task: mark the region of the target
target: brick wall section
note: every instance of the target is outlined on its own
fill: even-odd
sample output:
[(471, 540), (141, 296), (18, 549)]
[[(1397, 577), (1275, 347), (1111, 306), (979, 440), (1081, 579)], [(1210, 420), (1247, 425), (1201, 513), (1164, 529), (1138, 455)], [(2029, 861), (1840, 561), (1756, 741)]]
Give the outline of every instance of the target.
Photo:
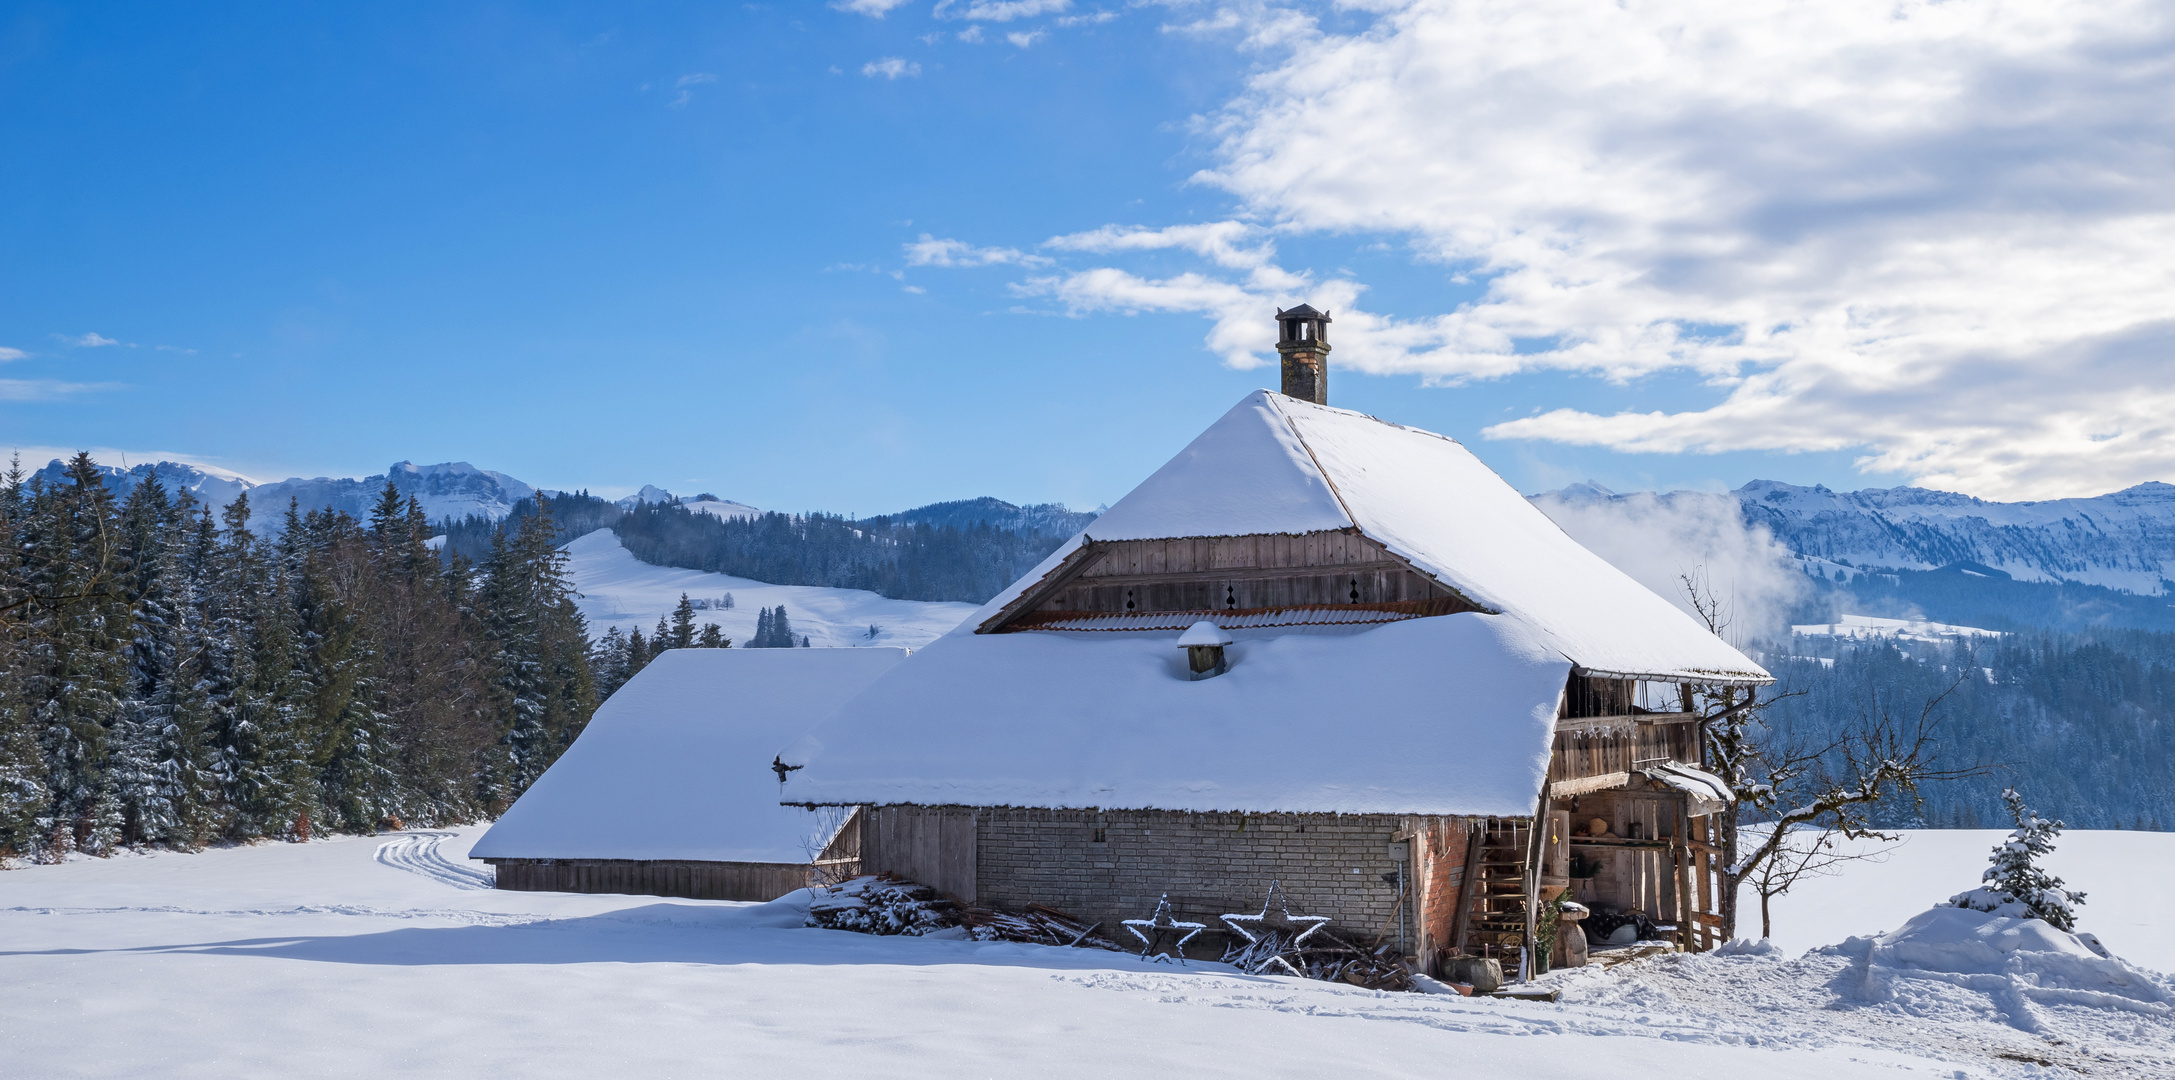
[[(1167, 892), (1178, 917), (1220, 926), (1219, 914), (1260, 910), (1271, 880), (1280, 882), (1295, 914), (1328, 915), (1337, 929), (1355, 937), (1395, 936), (1397, 890), (1380, 876), (1398, 869), (1385, 848), (1393, 839), (1423, 832), (1407, 870), (1422, 910), (1448, 910), (1464, 854), (1462, 820), (1394, 815), (1259, 814), (978, 808), (977, 897), (980, 904), (1013, 907), (1040, 902), (1116, 929), (1122, 919), (1147, 917)], [(1426, 857), (1454, 846), (1446, 878), (1439, 858)]]
[(1436, 955), (1451, 946), (1457, 906), (1462, 897), (1464, 865), (1471, 836), (1471, 825), (1466, 819), (1412, 819), (1417, 879), (1414, 906), (1419, 919), (1418, 932), (1422, 939), (1420, 953), (1433, 963)]

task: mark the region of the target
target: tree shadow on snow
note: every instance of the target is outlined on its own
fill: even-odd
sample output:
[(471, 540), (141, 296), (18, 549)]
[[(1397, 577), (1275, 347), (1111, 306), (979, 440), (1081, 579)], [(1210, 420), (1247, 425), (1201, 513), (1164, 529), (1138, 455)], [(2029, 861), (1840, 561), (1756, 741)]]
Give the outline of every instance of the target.
[[(752, 910), (658, 903), (591, 916), (499, 925), (406, 928), (348, 935), (280, 935), (111, 949), (0, 950), (0, 957), (20, 956), (189, 954), (254, 957), (368, 965), (421, 966), (616, 963), (935, 966), (961, 963), (1087, 970), (1140, 970), (1147, 965), (1130, 953), (1006, 943), (875, 936), (794, 926), (780, 918), (749, 920)], [(1195, 964), (1193, 970), (1228, 973), (1221, 964)]]

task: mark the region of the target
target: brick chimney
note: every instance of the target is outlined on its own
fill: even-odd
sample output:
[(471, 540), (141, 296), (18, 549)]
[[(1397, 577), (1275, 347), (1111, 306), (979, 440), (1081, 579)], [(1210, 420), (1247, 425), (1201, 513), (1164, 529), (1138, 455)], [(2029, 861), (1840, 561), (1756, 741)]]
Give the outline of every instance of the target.
[(1279, 325), (1278, 351), (1282, 361), (1282, 391), (1285, 395), (1320, 404), (1327, 405), (1327, 355), (1331, 348), (1327, 340), (1327, 325), (1332, 321), (1328, 314), (1303, 303), (1291, 309), (1279, 309), (1276, 318)]

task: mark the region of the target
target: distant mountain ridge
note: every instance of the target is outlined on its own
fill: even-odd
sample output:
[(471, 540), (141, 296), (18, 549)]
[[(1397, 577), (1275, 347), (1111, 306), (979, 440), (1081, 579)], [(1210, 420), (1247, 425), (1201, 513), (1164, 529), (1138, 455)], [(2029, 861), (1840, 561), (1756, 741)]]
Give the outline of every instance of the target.
[[(477, 517), (493, 522), (505, 519), (523, 502), (539, 494), (556, 499), (567, 492), (538, 488), (506, 474), (458, 461), (421, 466), (408, 461), (395, 462), (383, 473), (361, 478), (294, 478), (262, 484), (234, 473), (187, 463), (164, 461), (127, 467), (98, 466), (107, 487), (122, 500), (148, 477), (156, 474), (168, 490), (188, 489), (216, 508), (223, 508), (243, 492), (249, 494), (255, 528), (269, 528), (293, 499), (302, 513), (331, 508), (365, 519), (389, 478), (403, 496), (414, 496), (433, 523)], [(978, 524), (1025, 535), (1070, 537), (1098, 515), (1099, 511), (1074, 511), (1057, 502), (1019, 506), (988, 496), (926, 505), (883, 516), (894, 523), (966, 529)], [(726, 520), (757, 518), (767, 511), (706, 492), (683, 497), (654, 485), (645, 485), (635, 494), (615, 501), (618, 508), (628, 511), (643, 503), (673, 504)], [(56, 459), (32, 475), (50, 484), (66, 482), (66, 462)]]
[(2141, 595), (2166, 595), (2175, 576), (2175, 485), (2153, 481), (2096, 497), (2005, 503), (1910, 486), (1839, 493), (1821, 485), (1808, 487), (1757, 479), (1729, 493), (1688, 492), (1619, 494), (1589, 483), (1532, 496), (1545, 509), (1551, 500), (1574, 504), (1653, 500), (1665, 509), (1729, 501), (1748, 526), (1763, 527), (1819, 577), (1848, 577), (1849, 571), (1954, 569), (1965, 574), (2003, 573), (2019, 581), (2096, 585)]

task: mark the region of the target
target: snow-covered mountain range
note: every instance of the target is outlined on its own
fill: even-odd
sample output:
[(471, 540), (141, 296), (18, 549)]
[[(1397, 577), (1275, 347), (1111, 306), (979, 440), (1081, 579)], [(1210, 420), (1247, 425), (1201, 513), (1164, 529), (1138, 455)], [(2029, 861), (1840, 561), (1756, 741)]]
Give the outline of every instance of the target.
[[(420, 466), (408, 461), (396, 462), (382, 473), (360, 478), (292, 478), (264, 484), (230, 471), (188, 463), (162, 461), (123, 468), (104, 464), (98, 467), (109, 489), (123, 499), (149, 476), (156, 475), (168, 491), (187, 489), (216, 508), (223, 508), (245, 491), (249, 496), (255, 521), (261, 526), (273, 522), (293, 498), (302, 512), (330, 508), (364, 519), (389, 479), (403, 496), (415, 496), (431, 521), (478, 516), (494, 521), (506, 517), (522, 499), (532, 497), (540, 489), (506, 474), (457, 461)], [(706, 493), (682, 498), (653, 485), (644, 485), (637, 494), (618, 501), (625, 508), (640, 502), (681, 502), (691, 509), (727, 518), (758, 516), (763, 510)], [(34, 474), (50, 485), (66, 481), (66, 462), (56, 459)], [(563, 494), (546, 488), (547, 497)]]
[(1842, 579), (1866, 570), (1927, 570), (1953, 567), (1962, 572), (2032, 581), (2061, 581), (2097, 585), (2145, 595), (2166, 595), (2175, 572), (2175, 485), (2151, 482), (2096, 497), (2010, 503), (1992, 502), (1958, 494), (1908, 487), (1843, 492), (1758, 479), (1728, 493), (1689, 492), (1618, 494), (1593, 484), (1579, 484), (1532, 497), (1547, 510), (1552, 504), (1575, 508), (1640, 507), (1640, 513), (1712, 514), (1718, 508), (1730, 509), (1750, 528), (1763, 529), (1801, 559), (1809, 573)]

